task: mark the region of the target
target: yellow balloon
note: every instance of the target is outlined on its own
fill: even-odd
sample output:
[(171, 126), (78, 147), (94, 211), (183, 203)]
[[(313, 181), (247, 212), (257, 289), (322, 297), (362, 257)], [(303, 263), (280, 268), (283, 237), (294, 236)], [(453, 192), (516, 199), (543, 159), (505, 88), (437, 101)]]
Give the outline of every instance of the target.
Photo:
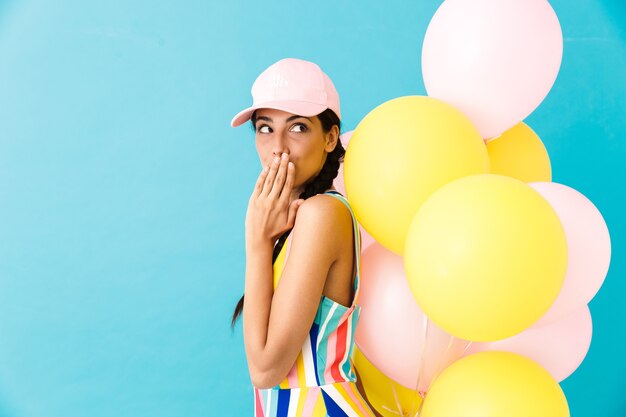
[(447, 332), (461, 339), (485, 342), (507, 338), (524, 330), (540, 318), (555, 301), (564, 280), (567, 263), (567, 244), (564, 230), (554, 209), (541, 194), (528, 185), (514, 178), (493, 174), (481, 174), (461, 178), (442, 187), (427, 200), (416, 214), (408, 232), (404, 257), (405, 272), (412, 292), (418, 304), (429, 318)]
[(344, 179), (346, 192), (358, 220), (372, 237), (389, 250), (402, 256), (407, 231), (411, 221), (419, 207), (434, 191), (450, 181), (467, 175), (491, 172), (485, 144), (478, 131), (466, 116), (450, 105), (433, 98), (421, 96), (407, 96), (391, 100), (375, 108), (357, 126), (347, 146), (344, 164)]
[(535, 132), (526, 124), (521, 122), (497, 138), (487, 142), (487, 149), (491, 163), (491, 173), (509, 176), (525, 182), (551, 182), (552, 180), (550, 160), (546, 148)]
[(568, 417), (570, 413), (566, 398), (560, 386), (549, 373), (537, 363), (521, 355), (508, 352), (491, 351), (470, 355), (457, 361), (444, 370), (434, 382), (425, 398), (423, 408), (420, 417), (542, 417)]
[(355, 345), (353, 356), (354, 366), (365, 391), (369, 403), (381, 414), (385, 417), (391, 417), (414, 416), (421, 404), (422, 400), (419, 394), (415, 391), (407, 388), (387, 377), (371, 363)]

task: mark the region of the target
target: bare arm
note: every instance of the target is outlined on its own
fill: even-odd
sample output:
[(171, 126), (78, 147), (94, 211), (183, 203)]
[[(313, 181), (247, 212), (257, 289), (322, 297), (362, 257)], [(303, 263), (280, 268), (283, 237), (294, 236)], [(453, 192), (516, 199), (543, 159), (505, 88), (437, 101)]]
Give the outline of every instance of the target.
[[(246, 279), (243, 315), (244, 340), (252, 384), (260, 388), (274, 387), (284, 378), (295, 361), (313, 322), (330, 267), (337, 258), (338, 245), (352, 238), (352, 219), (340, 201), (328, 196), (314, 196), (301, 205), (296, 219), (294, 204), (288, 200), (280, 202), (280, 198), (290, 196), (295, 170), (283, 160), (279, 169), (275, 166), (260, 177), (250, 202), (246, 224)], [(277, 288), (273, 289), (272, 253), (275, 239), (292, 224), (293, 229), (291, 236), (291, 249)], [(285, 178), (284, 187), (278, 178)], [(276, 221), (282, 217), (283, 221)]]
[[(248, 303), (248, 291), (255, 291), (254, 302), (255, 310), (249, 309), (248, 313), (256, 312), (255, 316), (246, 316), (244, 306), (244, 339), (250, 336), (256, 341), (249, 344), (246, 340), (249, 366), (254, 385), (263, 388), (275, 386), (284, 378), (295, 361), (314, 320), (330, 267), (337, 258), (338, 244), (346, 238), (351, 239), (351, 219), (343, 212), (342, 203), (332, 197), (324, 196), (316, 196), (307, 200), (299, 210), (291, 236), (292, 242), (289, 256), (283, 269), (279, 284), (274, 293), (272, 285), (271, 250), (262, 251), (265, 255), (255, 254), (247, 266), (246, 303)], [(246, 324), (246, 318), (252, 319)]]
[(257, 386), (263, 385), (270, 368), (266, 360), (265, 348), (268, 338), (268, 326), (273, 295), (272, 262), (272, 255), (274, 243), (279, 236), (294, 225), (296, 211), (301, 201), (289, 201), (295, 175), (295, 167), (284, 154), (281, 160), (276, 160), (263, 170), (258, 179), (249, 201), (246, 217), (246, 266), (245, 299), (243, 309), (243, 320), (244, 340), (249, 370), (253, 384)]
[(266, 370), (263, 361), (267, 335), (267, 330), (273, 293), (272, 274), (272, 245), (252, 244), (246, 243), (246, 266), (245, 299), (243, 309), (243, 319), (244, 341), (249, 370), (253, 385), (258, 386), (263, 381)]

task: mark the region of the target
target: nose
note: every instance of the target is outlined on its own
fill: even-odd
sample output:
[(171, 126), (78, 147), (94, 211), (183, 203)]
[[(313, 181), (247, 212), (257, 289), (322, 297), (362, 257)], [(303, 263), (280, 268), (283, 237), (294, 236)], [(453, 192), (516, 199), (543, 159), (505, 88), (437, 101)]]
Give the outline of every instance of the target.
[(276, 156), (280, 157), (283, 152), (289, 154), (289, 150), (287, 146), (287, 139), (285, 134), (281, 132), (277, 132), (273, 137), (272, 150), (272, 154), (273, 152), (272, 158)]

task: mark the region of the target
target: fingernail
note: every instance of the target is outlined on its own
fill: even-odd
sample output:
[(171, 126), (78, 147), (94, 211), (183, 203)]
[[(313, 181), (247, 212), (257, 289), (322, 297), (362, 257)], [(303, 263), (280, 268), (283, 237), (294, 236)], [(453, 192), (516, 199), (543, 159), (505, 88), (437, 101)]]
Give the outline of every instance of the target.
[(288, 158), (288, 155), (285, 153), (282, 154), (282, 159), (285, 160), (289, 159)]
[(280, 158), (277, 156), (275, 156), (273, 160), (273, 163), (276, 164), (280, 161)]

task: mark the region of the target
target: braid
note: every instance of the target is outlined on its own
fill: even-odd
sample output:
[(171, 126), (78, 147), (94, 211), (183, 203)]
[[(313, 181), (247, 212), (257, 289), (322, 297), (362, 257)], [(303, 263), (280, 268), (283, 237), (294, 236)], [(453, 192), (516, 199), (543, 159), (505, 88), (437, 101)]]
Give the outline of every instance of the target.
[[(315, 178), (306, 185), (299, 198), (306, 199), (322, 193), (329, 189), (337, 175), (340, 165), (343, 160), (345, 154), (345, 150), (339, 139), (334, 150), (328, 154), (325, 162), (321, 170)], [(317, 116), (321, 122), (324, 133), (328, 133), (334, 124), (341, 128), (340, 120), (332, 110), (328, 109)], [(272, 262), (275, 261), (292, 229), (289, 229), (279, 237), (274, 247), (273, 252)], [(235, 324), (240, 314), (242, 313), (245, 296), (242, 296), (238, 302), (234, 311), (231, 323), (231, 329), (234, 329)], [(254, 113), (252, 119), (253, 126), (255, 123)]]

